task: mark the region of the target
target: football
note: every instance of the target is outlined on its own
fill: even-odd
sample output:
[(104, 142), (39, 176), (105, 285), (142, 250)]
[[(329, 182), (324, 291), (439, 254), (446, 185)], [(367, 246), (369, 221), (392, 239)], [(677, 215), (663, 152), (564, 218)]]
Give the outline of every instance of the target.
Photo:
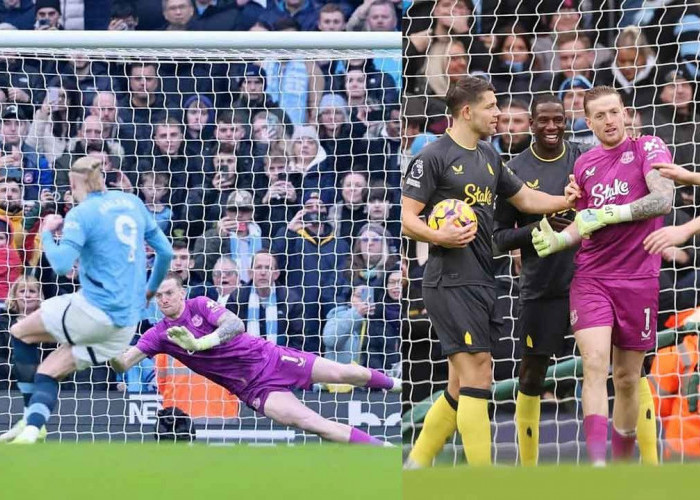
[(477, 224), (477, 219), (476, 214), (469, 205), (462, 201), (457, 199), (445, 199), (435, 205), (428, 219), (428, 226), (433, 229), (440, 229), (446, 220), (452, 216), (457, 215), (458, 217), (455, 221), (455, 225), (462, 227), (472, 223)]

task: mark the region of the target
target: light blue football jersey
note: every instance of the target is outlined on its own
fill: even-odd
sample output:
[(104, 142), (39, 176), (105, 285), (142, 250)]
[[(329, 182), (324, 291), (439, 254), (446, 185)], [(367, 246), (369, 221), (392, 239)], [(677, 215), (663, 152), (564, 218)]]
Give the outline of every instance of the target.
[(115, 325), (122, 327), (136, 325), (140, 319), (141, 311), (145, 305), (146, 289), (146, 263), (145, 242), (156, 236), (159, 230), (155, 221), (140, 199), (134, 195), (116, 191), (107, 191), (98, 193), (90, 193), (85, 200), (68, 212), (64, 222), (61, 244), (71, 245), (79, 250), (79, 274), (82, 291), (87, 301), (107, 314)]

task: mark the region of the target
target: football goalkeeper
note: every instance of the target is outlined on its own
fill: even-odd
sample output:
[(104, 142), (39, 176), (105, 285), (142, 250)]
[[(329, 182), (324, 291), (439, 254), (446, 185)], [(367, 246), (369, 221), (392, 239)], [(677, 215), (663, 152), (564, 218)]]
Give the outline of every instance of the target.
[(626, 459), (632, 455), (636, 438), (639, 403), (639, 376), (646, 351), (655, 348), (659, 290), (660, 256), (649, 254), (642, 245), (643, 241), (663, 224), (663, 216), (672, 210), (673, 184), (651, 166), (657, 163), (670, 163), (672, 155), (659, 137), (646, 136), (633, 140), (627, 136), (624, 124), (625, 110), (620, 96), (613, 87), (601, 86), (587, 91), (584, 98), (585, 121), (601, 143), (580, 157), (574, 166), (574, 175), (582, 195), (575, 205), (579, 211), (574, 224), (557, 234), (545, 220), (532, 233), (532, 242), (539, 255), (543, 257), (583, 242), (575, 257), (576, 267), (570, 289), (570, 315), (575, 338), (583, 359), (583, 396), (584, 430), (588, 455), (594, 465), (605, 465), (608, 427), (608, 406), (607, 383), (612, 345), (613, 377), (615, 396), (612, 419), (612, 450), (614, 459)]
[(330, 441), (380, 445), (385, 443), (356, 428), (326, 419), (301, 403), (291, 389), (309, 389), (313, 383), (341, 383), (396, 392), (401, 391), (401, 380), (391, 378), (376, 370), (356, 365), (346, 365), (330, 361), (312, 354), (276, 345), (261, 338), (244, 333), (244, 323), (234, 314), (210, 299), (203, 297), (185, 300), (186, 293), (181, 278), (173, 273), (168, 273), (155, 295), (158, 307), (165, 317), (142, 336), (136, 345), (109, 362), (116, 371), (123, 372), (146, 358), (163, 352), (177, 359), (195, 372), (226, 388), (253, 409), (283, 425), (293, 426), (318, 435)]

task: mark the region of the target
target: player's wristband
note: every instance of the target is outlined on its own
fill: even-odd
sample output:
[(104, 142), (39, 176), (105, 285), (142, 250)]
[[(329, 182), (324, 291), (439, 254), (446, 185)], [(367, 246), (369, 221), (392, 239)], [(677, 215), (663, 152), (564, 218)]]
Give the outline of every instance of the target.
[(218, 333), (212, 333), (207, 335), (206, 335), (197, 339), (196, 342), (198, 350), (207, 350), (217, 346), (221, 343)]

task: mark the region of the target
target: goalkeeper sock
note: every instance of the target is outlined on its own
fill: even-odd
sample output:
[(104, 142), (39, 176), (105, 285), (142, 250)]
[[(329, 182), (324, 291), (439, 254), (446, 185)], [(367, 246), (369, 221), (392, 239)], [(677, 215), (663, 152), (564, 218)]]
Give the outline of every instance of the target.
[(29, 405), (27, 419), (27, 425), (36, 427), (40, 429), (44, 426), (55, 406), (57, 399), (59, 386), (58, 380), (50, 376), (38, 373), (35, 377), (35, 389)]
[(457, 429), (457, 413), (458, 405), (456, 400), (450, 396), (451, 395), (446, 391), (438, 398), (426, 414), (422, 430), (409, 456), (412, 461), (422, 467), (430, 467), (433, 460), (442, 449), (446, 440), (452, 436)]
[(657, 433), (654, 402), (649, 383), (646, 377), (640, 378), (639, 393), (639, 415), (637, 425), (637, 440), (643, 464), (658, 465), (659, 461), (657, 449)]
[(13, 350), (14, 364), (14, 369), (18, 382), (18, 387), (24, 398), (25, 420), (27, 416), (27, 411), (34, 389), (34, 380), (40, 359), (38, 345), (26, 343), (11, 335), (11, 345)]
[(592, 464), (597, 465), (604, 464), (606, 459), (607, 437), (607, 432), (608, 420), (606, 416), (600, 415), (586, 415), (583, 422), (585, 436), (587, 453)]
[(612, 456), (613, 460), (628, 460), (632, 456), (636, 439), (636, 430), (626, 431), (618, 431), (613, 423), (612, 430)]
[(469, 465), (491, 465), (491, 428), (488, 411), (488, 406), (491, 395), (489, 390), (466, 387), (461, 387), (457, 416), (457, 425), (462, 438), (465, 454)]
[(394, 380), (386, 375), (382, 373), (377, 370), (369, 368), (371, 375), (370, 380), (366, 383), (365, 387), (370, 388), (376, 388), (380, 389), (391, 390), (394, 386)]
[(350, 432), (349, 443), (354, 444), (365, 444), (377, 446), (384, 446), (384, 442), (356, 428), (352, 427)]
[(540, 413), (540, 396), (531, 396), (518, 392), (516, 403), (516, 410), (515, 414), (518, 437), (518, 446), (522, 466), (533, 466), (537, 465), (538, 455), (539, 435)]

